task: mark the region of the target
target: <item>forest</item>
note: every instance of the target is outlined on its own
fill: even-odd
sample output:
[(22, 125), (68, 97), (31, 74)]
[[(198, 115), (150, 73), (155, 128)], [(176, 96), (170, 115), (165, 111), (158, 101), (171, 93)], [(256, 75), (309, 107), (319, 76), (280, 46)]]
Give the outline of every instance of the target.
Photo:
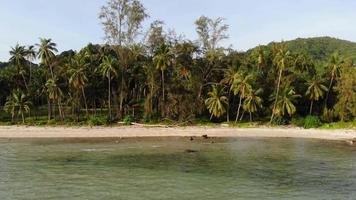
[(226, 123), (235, 124), (251, 122), (258, 124), (287, 125), (291, 124), (308, 128), (336, 122), (349, 122), (355, 125), (356, 107), (356, 43), (327, 37), (300, 39), (289, 41), (273, 42), (267, 45), (262, 45), (244, 52), (235, 50), (222, 45), (229, 37), (229, 26), (223, 18), (210, 18), (204, 15), (195, 21), (197, 38), (189, 39), (166, 27), (163, 21), (157, 20), (152, 22), (148, 28), (144, 29), (143, 22), (149, 18), (147, 11), (139, 0), (109, 0), (99, 12), (98, 18), (105, 33), (105, 44), (89, 44), (78, 51), (72, 50), (58, 52), (56, 42), (49, 38), (41, 38), (38, 43), (31, 46), (16, 44), (9, 49), (10, 59), (0, 63), (0, 120), (2, 124), (28, 124), (32, 125), (71, 124), (106, 125), (116, 123), (171, 123), (183, 125), (202, 123)]

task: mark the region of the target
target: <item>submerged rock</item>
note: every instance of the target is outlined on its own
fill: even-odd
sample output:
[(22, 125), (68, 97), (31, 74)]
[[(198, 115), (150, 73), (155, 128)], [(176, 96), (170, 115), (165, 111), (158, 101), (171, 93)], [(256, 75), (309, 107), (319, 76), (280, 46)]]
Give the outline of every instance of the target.
[(195, 150), (188, 149), (184, 151), (186, 152), (184, 153), (197, 153), (199, 151)]

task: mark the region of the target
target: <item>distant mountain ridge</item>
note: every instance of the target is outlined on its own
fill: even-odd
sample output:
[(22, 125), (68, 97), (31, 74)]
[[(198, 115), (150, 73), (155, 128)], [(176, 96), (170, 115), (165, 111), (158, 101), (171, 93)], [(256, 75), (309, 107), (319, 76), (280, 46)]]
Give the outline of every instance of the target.
[[(338, 52), (341, 57), (346, 60), (349, 59), (356, 61), (356, 42), (353, 42), (345, 40), (335, 38), (331, 37), (313, 37), (311, 38), (299, 38), (285, 42), (288, 46), (289, 50), (292, 52), (303, 52), (310, 56), (313, 60), (320, 61), (328, 61), (330, 57), (334, 52)], [(272, 46), (273, 42), (267, 45), (268, 46)]]

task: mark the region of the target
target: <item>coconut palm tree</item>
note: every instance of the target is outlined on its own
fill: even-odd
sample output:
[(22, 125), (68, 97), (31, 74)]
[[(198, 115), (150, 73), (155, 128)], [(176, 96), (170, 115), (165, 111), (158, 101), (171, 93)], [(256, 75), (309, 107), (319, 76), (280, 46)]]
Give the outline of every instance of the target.
[(29, 85), (31, 85), (32, 81), (32, 64), (35, 60), (37, 56), (37, 52), (36, 51), (35, 46), (31, 45), (30, 47), (29, 45), (26, 51), (26, 57), (29, 62), (30, 68), (29, 81)]
[(263, 101), (262, 99), (259, 95), (262, 93), (262, 89), (255, 90), (251, 89), (247, 94), (243, 104), (243, 108), (248, 112), (249, 112), (250, 116), (250, 121), (252, 121), (252, 114), (258, 111), (258, 109), (262, 108), (264, 106), (262, 105)]
[(26, 56), (27, 54), (25, 46), (20, 46), (18, 43), (16, 46), (11, 48), (10, 55), (10, 62), (16, 66), (17, 74), (21, 75), (25, 85), (25, 86), (28, 91), (28, 88), (25, 77), (25, 71), (24, 67), (26, 64)]
[(62, 108), (62, 101), (63, 93), (61, 89), (58, 85), (57, 83), (59, 78), (55, 77), (52, 79), (53, 78), (48, 79), (45, 85), (45, 90), (48, 95), (49, 100), (56, 101), (57, 101), (58, 105), (59, 114), (61, 119), (62, 120), (63, 120), (65, 116), (64, 117), (64, 112)]
[(24, 114), (29, 112), (30, 110), (31, 103), (28, 99), (27, 95), (18, 89), (14, 91), (13, 91), (11, 95), (7, 98), (7, 102), (5, 103), (4, 110), (9, 113), (10, 113), (12, 117), (12, 121), (13, 121), (16, 114), (19, 115), (21, 115), (22, 121), (22, 123), (25, 123), (25, 118)]
[(301, 97), (300, 95), (296, 94), (295, 89), (287, 85), (282, 89), (280, 96), (279, 94), (278, 99), (274, 94), (272, 97), (273, 100), (277, 98), (277, 104), (275, 110), (275, 115), (280, 116), (284, 116), (288, 114), (290, 116), (291, 116), (296, 112), (296, 108), (294, 104), (297, 98)]
[(233, 91), (233, 85), (236, 73), (238, 72), (236, 67), (231, 66), (226, 70), (224, 72), (224, 77), (222, 81), (221, 80), (221, 84), (226, 85), (228, 89), (228, 96), (227, 113), (227, 122), (231, 121), (230, 120), (230, 118), (229, 113), (231, 92)]
[(205, 103), (211, 115), (210, 119), (212, 119), (214, 116), (219, 118), (220, 117), (225, 114), (226, 110), (225, 106), (227, 105), (227, 99), (224, 89), (221, 85), (213, 85), (212, 88), (212, 92), (211, 90), (208, 94), (209, 98), (205, 100)]
[(69, 83), (76, 91), (80, 91), (84, 100), (85, 107), (86, 111), (86, 115), (88, 116), (88, 109), (86, 97), (85, 92), (85, 87), (87, 83), (88, 79), (86, 75), (86, 68), (88, 67), (88, 63), (86, 63), (85, 58), (85, 56), (81, 55), (77, 55), (76, 57), (71, 59), (68, 72), (69, 72)]
[(258, 71), (259, 71), (264, 67), (266, 62), (265, 58), (265, 54), (263, 49), (262, 46), (258, 46), (257, 52), (258, 54), (257, 59), (257, 63)]
[(243, 76), (240, 72), (235, 74), (233, 83), (232, 87), (234, 92), (234, 95), (239, 95), (239, 103), (236, 118), (235, 122), (237, 122), (239, 118), (240, 114), (240, 110), (242, 105), (242, 101), (250, 91), (251, 91), (252, 87), (250, 84), (251, 79), (252, 81), (253, 76), (251, 75)]
[(165, 97), (165, 71), (172, 63), (173, 54), (170, 50), (168, 46), (164, 44), (161, 44), (153, 58), (153, 62), (157, 69), (158, 69), (161, 71), (162, 93), (162, 98), (163, 102), (162, 107), (164, 107)]
[(40, 44), (37, 44), (38, 48), (38, 56), (40, 59), (42, 64), (49, 68), (49, 69), (52, 79), (54, 78), (54, 75), (52, 63), (54, 56), (55, 58), (55, 53), (59, 51), (56, 48), (57, 45), (50, 39), (40, 38)]
[(278, 101), (279, 97), (280, 87), (283, 73), (286, 68), (291, 57), (290, 53), (285, 44), (281, 44), (276, 50), (276, 55), (274, 59), (274, 62), (279, 72), (277, 85), (276, 94), (273, 96), (275, 97), (274, 104), (272, 111), (271, 119), (270, 122), (272, 122), (274, 117)]
[[(55, 53), (59, 50), (56, 49), (56, 44), (51, 41), (53, 40), (50, 39), (40, 38), (40, 44), (36, 44), (36, 45), (38, 48), (38, 53), (37, 55), (40, 60), (42, 65), (48, 68), (48, 71), (49, 69), (51, 79), (54, 80), (55, 76), (53, 71), (53, 67), (52, 62), (55, 57)], [(50, 120), (52, 115), (51, 100), (49, 96), (47, 97), (48, 105), (48, 120)], [(47, 80), (49, 79), (47, 75)]]
[(337, 52), (336, 52), (331, 56), (330, 61), (330, 66), (331, 70), (330, 71), (331, 77), (328, 89), (325, 100), (325, 106), (327, 105), (330, 93), (332, 89), (332, 85), (333, 85), (335, 79), (339, 76), (340, 72), (340, 69), (343, 63), (343, 60), (342, 60)]
[(108, 98), (109, 120), (113, 119), (112, 118), (111, 103), (111, 83), (112, 79), (118, 76), (118, 75), (117, 71), (115, 67), (116, 63), (117, 62), (115, 58), (109, 56), (105, 56), (107, 57), (104, 57), (102, 64), (100, 65), (98, 69), (100, 73), (102, 76), (107, 78), (108, 80)]
[(319, 99), (323, 97), (324, 93), (328, 90), (328, 88), (322, 84), (322, 82), (315, 77), (312, 80), (308, 81), (308, 88), (306, 92), (306, 96), (308, 96), (311, 102), (310, 106), (310, 110), (309, 114), (311, 115), (312, 113), (314, 101), (318, 101)]

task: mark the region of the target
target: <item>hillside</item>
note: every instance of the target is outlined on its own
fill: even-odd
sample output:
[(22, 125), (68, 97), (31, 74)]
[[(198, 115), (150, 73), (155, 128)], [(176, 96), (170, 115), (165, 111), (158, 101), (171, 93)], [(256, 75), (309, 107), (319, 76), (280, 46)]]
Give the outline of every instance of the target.
[[(340, 56), (344, 59), (351, 59), (356, 61), (356, 43), (354, 42), (339, 39), (330, 37), (317, 37), (313, 38), (300, 38), (286, 42), (289, 48), (293, 52), (304, 52), (308, 54), (313, 60), (320, 61), (327, 61), (334, 52), (339, 52)], [(270, 46), (274, 43), (271, 43), (267, 46)]]

